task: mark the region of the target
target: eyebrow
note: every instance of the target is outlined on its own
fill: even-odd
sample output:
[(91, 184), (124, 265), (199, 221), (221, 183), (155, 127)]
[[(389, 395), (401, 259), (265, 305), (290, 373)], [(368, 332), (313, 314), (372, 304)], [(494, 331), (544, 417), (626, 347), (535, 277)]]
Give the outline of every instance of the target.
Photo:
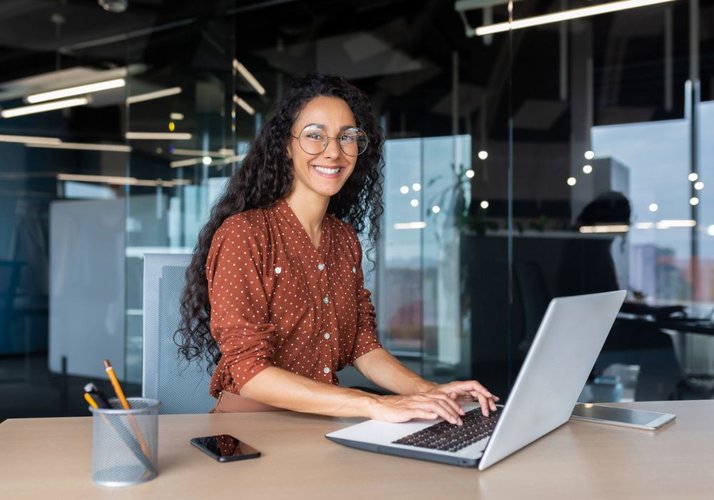
[[(328, 127), (326, 125), (317, 123), (310, 123), (306, 125), (300, 130), (305, 130), (303, 129), (313, 126), (324, 130)], [(344, 125), (338, 130), (342, 131), (355, 128), (360, 128), (356, 125)]]

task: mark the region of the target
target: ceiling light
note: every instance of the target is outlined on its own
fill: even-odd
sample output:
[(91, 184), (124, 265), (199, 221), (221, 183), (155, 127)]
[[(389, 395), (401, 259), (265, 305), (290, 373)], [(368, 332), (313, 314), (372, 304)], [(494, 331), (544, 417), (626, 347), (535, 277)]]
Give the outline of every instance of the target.
[(49, 111), (61, 109), (78, 106), (87, 105), (90, 100), (86, 97), (82, 97), (80, 98), (75, 98), (32, 105), (2, 110), (0, 114), (3, 118), (10, 118)]
[(201, 164), (203, 160), (203, 156), (198, 158), (193, 158), (182, 160), (178, 160), (172, 161), (168, 164), (172, 168), (179, 168), (196, 165)]
[(75, 86), (39, 93), (29, 95), (25, 98), (26, 102), (33, 104), (48, 101), (70, 97), (117, 88), (124, 87), (126, 83), (124, 78), (118, 78), (109, 80)]
[(193, 149), (187, 149), (175, 148), (170, 150), (170, 154), (178, 156), (202, 156), (206, 155), (215, 156), (229, 156), (233, 155), (233, 151), (229, 149), (225, 148), (220, 149), (216, 151), (208, 151)]
[(188, 185), (192, 182), (187, 179), (164, 180), (162, 179), (138, 179), (133, 177), (113, 176), (95, 175), (73, 174), (59, 173), (56, 180), (63, 181), (69, 181), (91, 183), (97, 183), (119, 185), (148, 186), (155, 186), (172, 187), (180, 185)]
[(181, 87), (173, 87), (155, 91), (131, 96), (127, 97), (126, 102), (128, 104), (134, 104), (140, 102), (157, 99), (174, 95), (179, 94), (183, 91)]
[(192, 134), (188, 133), (154, 132), (127, 132), (124, 137), (129, 140), (189, 140), (192, 138)]
[(264, 95), (266, 92), (264, 88), (250, 72), (241, 63), (234, 59), (233, 64), (234, 69), (240, 73), (243, 77), (260, 95)]
[(420, 221), (415, 221), (417, 222), (396, 223), (392, 226), (396, 230), (403, 230), (420, 229), (424, 229), (426, 226), (426, 222)]
[(241, 98), (235, 95), (234, 96), (234, 102), (250, 115), (254, 115), (255, 114), (255, 110), (245, 101)]
[(625, 224), (621, 224), (619, 225), (584, 225), (579, 228), (579, 232), (585, 234), (608, 233), (621, 233), (629, 231), (629, 225)]
[(24, 145), (30, 147), (59, 149), (78, 150), (97, 151), (116, 152), (125, 152), (127, 153), (132, 151), (132, 147), (128, 145), (120, 144), (83, 143), (64, 142), (52, 143), (45, 143), (28, 142)]
[(0, 142), (18, 143), (27, 144), (56, 144), (62, 141), (58, 138), (50, 137), (32, 136), (10, 135), (4, 135), (0, 134)]
[(547, 24), (624, 10), (674, 1), (675, 0), (624, 0), (613, 2), (559, 12), (522, 19), (482, 26), (475, 29), (475, 35), (480, 36), (540, 25)]

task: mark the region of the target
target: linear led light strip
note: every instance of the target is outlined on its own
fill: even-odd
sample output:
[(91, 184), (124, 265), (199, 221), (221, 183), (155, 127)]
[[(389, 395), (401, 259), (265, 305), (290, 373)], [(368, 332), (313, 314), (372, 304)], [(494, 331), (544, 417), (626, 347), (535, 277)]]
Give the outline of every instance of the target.
[(241, 98), (235, 95), (234, 95), (233, 99), (236, 104), (240, 106), (243, 110), (247, 112), (248, 114), (253, 115), (255, 114), (255, 110), (245, 101)]
[(132, 177), (111, 176), (72, 174), (67, 174), (61, 173), (57, 175), (57, 179), (61, 181), (68, 181), (122, 185), (145, 186), (157, 186), (172, 187), (180, 185), (187, 185), (191, 184), (191, 180), (185, 179), (166, 180), (158, 179), (154, 180), (150, 179), (139, 179)]
[(593, 6), (580, 8), (549, 14), (516, 20), (478, 27), (474, 31), (477, 36), (493, 34), (518, 29), (564, 21), (635, 8), (641, 7), (674, 1), (675, 0), (622, 0)]
[(231, 149), (223, 148), (216, 151), (205, 151), (193, 149), (187, 149), (175, 148), (170, 151), (172, 155), (181, 156), (200, 156), (202, 157), (207, 155), (210, 156), (222, 157), (233, 155), (233, 151)]
[(125, 79), (121, 78), (109, 80), (69, 87), (30, 95), (25, 98), (26, 102), (33, 104), (80, 95), (117, 88), (124, 87), (126, 83)]
[(0, 134), (0, 142), (18, 143), (25, 144), (29, 143), (36, 144), (57, 144), (62, 142), (59, 138), (51, 137), (32, 136), (12, 135), (4, 135)]
[(250, 72), (236, 59), (233, 59), (233, 65), (234, 69), (240, 73), (243, 77), (260, 95), (264, 95), (266, 92), (264, 88)]
[(97, 151), (118, 152), (132, 152), (132, 146), (120, 144), (82, 143), (65, 142), (53, 143), (44, 143), (32, 141), (28, 141), (24, 143), (28, 147), (77, 150)]
[(152, 100), (179, 94), (183, 91), (181, 87), (172, 87), (165, 89), (127, 97), (126, 103), (131, 104)]
[(168, 132), (126, 132), (125, 138), (129, 140), (189, 140), (192, 138), (192, 134), (188, 133)]
[(78, 106), (86, 105), (90, 102), (88, 97), (81, 97), (43, 103), (2, 110), (0, 114), (3, 118), (11, 118), (31, 114), (61, 109)]
[(626, 224), (622, 224), (620, 225), (590, 225), (592, 226), (585, 225), (580, 227), (579, 230), (580, 233), (588, 234), (605, 233), (621, 233), (628, 232), (630, 226)]

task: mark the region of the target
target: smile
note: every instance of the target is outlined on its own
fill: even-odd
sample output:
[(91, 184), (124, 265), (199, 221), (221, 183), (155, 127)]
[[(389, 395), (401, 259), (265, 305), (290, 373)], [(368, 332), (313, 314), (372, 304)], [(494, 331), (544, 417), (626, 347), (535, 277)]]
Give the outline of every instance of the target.
[(339, 173), (342, 169), (342, 167), (331, 167), (317, 166), (313, 166), (314, 169), (318, 172), (324, 175), (335, 175)]

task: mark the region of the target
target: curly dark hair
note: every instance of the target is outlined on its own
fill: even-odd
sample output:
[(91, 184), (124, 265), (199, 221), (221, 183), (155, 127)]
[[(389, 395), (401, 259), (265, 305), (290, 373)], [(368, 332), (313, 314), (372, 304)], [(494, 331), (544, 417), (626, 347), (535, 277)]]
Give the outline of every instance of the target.
[(358, 157), (353, 172), (340, 191), (330, 199), (327, 212), (352, 225), (359, 235), (367, 232), (368, 250), (372, 250), (379, 234), (379, 219), (383, 211), (382, 197), (383, 183), (383, 135), (374, 115), (367, 95), (339, 76), (312, 73), (296, 80), (284, 95), (270, 119), (266, 121), (240, 168), (235, 171), (221, 196), (212, 208), (209, 220), (200, 232), (191, 262), (186, 272), (186, 284), (181, 297), (181, 322), (175, 336), (180, 355), (189, 360), (207, 360), (207, 371), (211, 372), (222, 356), (210, 330), (210, 307), (205, 266), (214, 233), (229, 216), (255, 208), (266, 208), (288, 195), (293, 183), (293, 165), (286, 152), (293, 124), (301, 111), (309, 101), (319, 96), (340, 98), (348, 104), (359, 126), (366, 132), (369, 142), (367, 150)]

